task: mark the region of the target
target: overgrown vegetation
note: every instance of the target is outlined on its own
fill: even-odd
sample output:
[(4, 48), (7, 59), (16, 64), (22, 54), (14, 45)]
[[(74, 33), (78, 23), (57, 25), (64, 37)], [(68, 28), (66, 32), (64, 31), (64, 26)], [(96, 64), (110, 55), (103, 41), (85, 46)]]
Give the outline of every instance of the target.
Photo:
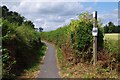
[(0, 19), (0, 25), (3, 25), (1, 26), (0, 26), (2, 29), (2, 36), (0, 36), (2, 40), (2, 51), (3, 73), (3, 78), (15, 78), (15, 77), (20, 75), (23, 70), (29, 68), (33, 67), (38, 61), (39, 63), (39, 58), (44, 55), (41, 51), (42, 49), (43, 43), (41, 43), (40, 34), (34, 30), (34, 24), (30, 21), (25, 20), (25, 18), (18, 13), (17, 12), (9, 11), (9, 9), (5, 6), (1, 6), (3, 7), (0, 7), (2, 10), (2, 14), (3, 14), (1, 18)]
[[(115, 67), (118, 71), (119, 73), (120, 71), (120, 55), (119, 57), (120, 53), (119, 50), (120, 48), (119, 43), (120, 45), (119, 41), (120, 43), (119, 36), (120, 38), (120, 34), (118, 33), (114, 34), (105, 34), (104, 43), (104, 50), (105, 48), (107, 52), (105, 53), (108, 53), (110, 57), (109, 60), (110, 60), (111, 68), (111, 69), (115, 69)], [(118, 67), (118, 68), (117, 69), (117, 67)]]
[(57, 52), (58, 62), (60, 64), (58, 64), (60, 68), (60, 76), (63, 78), (81, 78), (88, 79), (89, 78), (91, 80), (94, 78), (111, 78), (112, 79), (113, 78), (114, 79), (118, 77), (116, 72), (117, 71), (113, 70), (111, 72), (109, 68), (102, 68), (103, 64), (102, 65), (102, 61), (100, 61), (98, 62), (96, 67), (95, 68), (92, 64), (88, 63), (79, 63), (76, 65), (72, 65), (70, 62), (66, 61), (63, 55), (63, 51), (59, 48), (57, 48)]
[[(39, 54), (39, 61), (33, 64), (33, 66), (24, 70), (25, 71), (21, 74), (22, 75), (18, 77), (18, 79), (29, 78), (34, 79), (32, 78), (37, 78), (40, 71), (40, 67), (42, 63), (43, 59), (43, 57), (45, 54), (47, 47), (44, 43), (43, 45), (39, 51), (40, 51)], [(42, 55), (41, 56), (41, 54), (42, 54)]]
[[(63, 50), (65, 59), (69, 61), (73, 61), (74, 64), (76, 64), (83, 61), (84, 62), (88, 62), (86, 61), (90, 62), (92, 58), (92, 47), (91, 49), (93, 41), (92, 38), (92, 22), (91, 20), (87, 18), (89, 14), (87, 11), (86, 13), (84, 13), (80, 15), (79, 14), (79, 19), (77, 20), (72, 20), (70, 24), (60, 28), (54, 31), (49, 32), (45, 32), (41, 33), (41, 35), (42, 39), (47, 40), (47, 41), (55, 43), (55, 44)], [(98, 48), (99, 50), (102, 49), (103, 45), (102, 46), (103, 42), (103, 35), (102, 28), (100, 26), (101, 23), (99, 23), (98, 26), (99, 30), (98, 37), (99, 45), (98, 43)]]
[[(48, 32), (45, 32), (41, 33), (42, 40), (43, 39), (53, 43), (59, 47), (57, 55), (59, 63), (60, 63), (60, 68), (62, 72), (62, 77), (75, 77), (75, 75), (75, 74), (77, 75), (76, 77), (87, 78), (116, 78), (117, 76), (117, 70), (118, 68), (116, 67), (117, 65), (118, 58), (116, 58), (117, 53), (111, 52), (116, 56), (110, 55), (109, 50), (105, 47), (107, 46), (103, 39), (104, 35), (104, 31), (102, 27), (101, 28), (102, 24), (99, 20), (98, 23), (98, 59), (97, 66), (95, 67), (92, 65), (93, 61), (93, 53), (92, 46), (93, 42), (92, 29), (93, 28), (92, 21), (93, 23), (94, 19), (89, 19), (88, 17), (89, 13), (88, 12), (84, 13), (83, 13), (78, 16), (79, 19), (77, 20), (71, 20), (70, 24), (57, 29), (57, 30), (52, 31)], [(81, 67), (79, 71), (75, 71), (75, 73), (74, 72), (74, 68), (79, 68), (77, 67)], [(94, 70), (96, 70), (92, 73), (90, 72)], [(114, 59), (116, 59), (115, 61), (114, 63)], [(84, 72), (83, 74), (82, 76), (82, 72)], [(97, 73), (101, 72), (100, 73), (100, 74)], [(66, 74), (66, 76), (63, 75)]]

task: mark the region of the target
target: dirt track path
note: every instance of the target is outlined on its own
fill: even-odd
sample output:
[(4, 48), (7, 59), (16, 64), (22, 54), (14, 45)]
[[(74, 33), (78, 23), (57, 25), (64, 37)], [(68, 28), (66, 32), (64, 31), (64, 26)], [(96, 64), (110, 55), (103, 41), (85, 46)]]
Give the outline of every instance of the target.
[(45, 57), (43, 62), (44, 62), (42, 66), (41, 67), (39, 75), (38, 73), (38, 78), (60, 78), (59, 74), (58, 73), (59, 71), (57, 67), (56, 57), (55, 54), (56, 56), (56, 51), (55, 47), (51, 44), (46, 42), (44, 42), (48, 47), (48, 49), (47, 49)]

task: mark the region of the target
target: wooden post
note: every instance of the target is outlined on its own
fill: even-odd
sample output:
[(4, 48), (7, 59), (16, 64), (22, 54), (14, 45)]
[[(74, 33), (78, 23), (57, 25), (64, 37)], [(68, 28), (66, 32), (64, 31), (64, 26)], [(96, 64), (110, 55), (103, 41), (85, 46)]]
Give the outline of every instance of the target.
[[(97, 61), (97, 36), (94, 36), (93, 39), (93, 57), (94, 61), (93, 65), (95, 66)], [(94, 20), (93, 24), (93, 28), (96, 28), (97, 26), (97, 11), (95, 11), (94, 13), (93, 11), (93, 16)]]

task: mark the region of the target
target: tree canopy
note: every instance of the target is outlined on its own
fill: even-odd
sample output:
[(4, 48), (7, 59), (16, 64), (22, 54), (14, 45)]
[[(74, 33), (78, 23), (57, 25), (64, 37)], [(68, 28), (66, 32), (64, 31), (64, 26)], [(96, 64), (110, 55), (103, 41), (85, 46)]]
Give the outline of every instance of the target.
[(108, 24), (104, 26), (104, 32), (107, 33), (120, 33), (120, 26), (115, 26), (113, 22), (108, 22)]

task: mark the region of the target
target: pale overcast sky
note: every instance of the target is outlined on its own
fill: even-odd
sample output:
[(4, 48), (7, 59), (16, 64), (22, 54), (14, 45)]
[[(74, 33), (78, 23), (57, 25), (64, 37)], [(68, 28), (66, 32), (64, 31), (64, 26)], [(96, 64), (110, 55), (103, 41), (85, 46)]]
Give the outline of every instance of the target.
[[(71, 19), (77, 19), (77, 16), (82, 12), (89, 11), (91, 13), (96, 10), (97, 12), (98, 10), (98, 17), (101, 18), (102, 22), (104, 25), (108, 22), (111, 21), (115, 23), (117, 26), (118, 22), (118, 0), (105, 0), (106, 2), (100, 2), (100, 0), (91, 0), (91, 2), (90, 2), (87, 0), (80, 0), (82, 1), (74, 0), (75, 1), (71, 0), (71, 1), (68, 0), (65, 2), (58, 0), (56, 1), (58, 2), (54, 2), (50, 0), (44, 0), (44, 2), (39, 0), (40, 1), (34, 0), (35, 1), (27, 0), (4, 0), (0, 5), (6, 5), (10, 10), (15, 11), (16, 11), (26, 18), (28, 19), (26, 20), (31, 20), (35, 25), (36, 28), (40, 27), (44, 28), (44, 31), (48, 31), (57, 29), (57, 28), (69, 23)], [(109, 1), (111, 1), (112, 2), (107, 2)]]

